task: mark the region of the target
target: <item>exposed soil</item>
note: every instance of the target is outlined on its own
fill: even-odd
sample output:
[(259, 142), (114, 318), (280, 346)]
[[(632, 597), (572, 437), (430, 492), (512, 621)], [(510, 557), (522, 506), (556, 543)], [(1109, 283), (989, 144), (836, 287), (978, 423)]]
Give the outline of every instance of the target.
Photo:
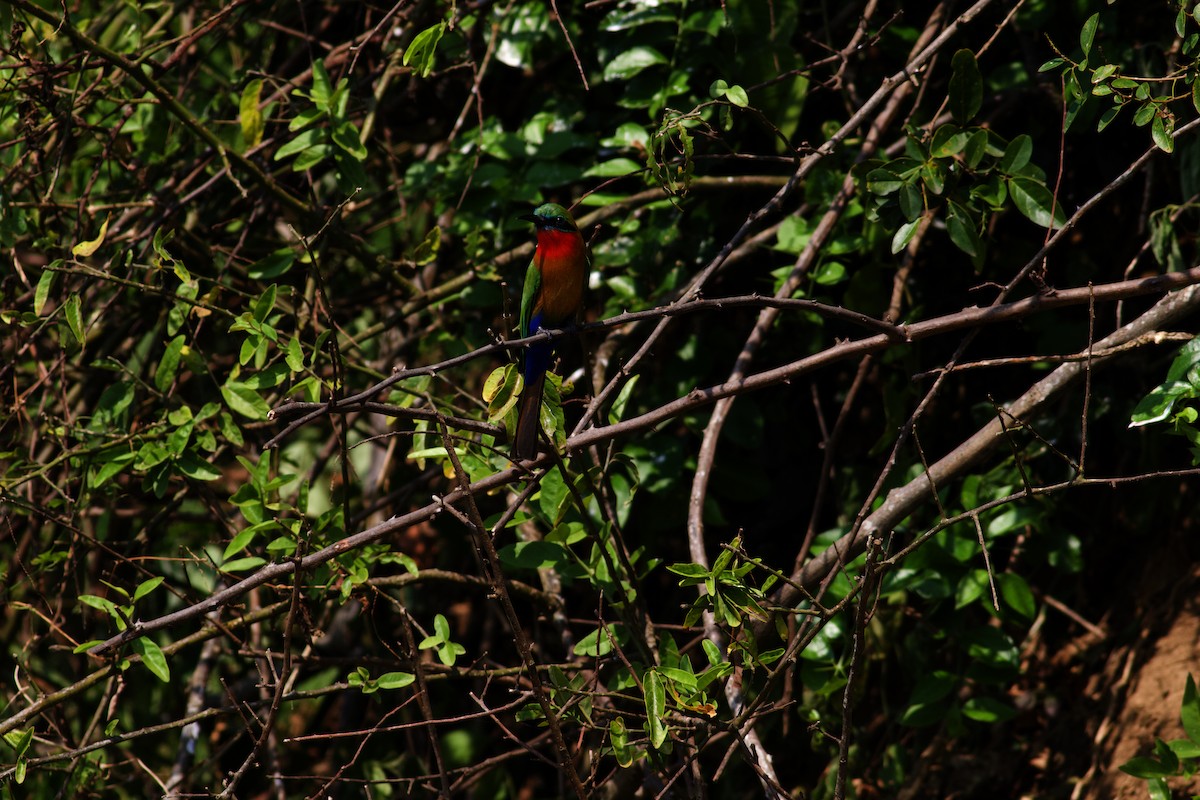
[[(1116, 714), (1105, 718), (1097, 732), (1097, 754), (1094, 785), (1080, 784), (1084, 792), (1079, 797), (1130, 799), (1147, 797), (1146, 782), (1119, 771), (1120, 765), (1138, 755), (1151, 755), (1156, 737), (1167, 741), (1185, 736), (1179, 718), (1187, 673), (1200, 677), (1200, 600), (1193, 590), (1178, 609), (1165, 634), (1156, 639), (1150, 634), (1133, 648), (1115, 652), (1113, 660), (1131, 665), (1123, 701), (1116, 704)], [(1188, 782), (1181, 779), (1169, 782), (1174, 796), (1189, 796), (1200, 793), (1200, 775)], [(1197, 588), (1197, 580), (1189, 582), (1192, 589)], [(1146, 651), (1143, 663), (1140, 651)]]

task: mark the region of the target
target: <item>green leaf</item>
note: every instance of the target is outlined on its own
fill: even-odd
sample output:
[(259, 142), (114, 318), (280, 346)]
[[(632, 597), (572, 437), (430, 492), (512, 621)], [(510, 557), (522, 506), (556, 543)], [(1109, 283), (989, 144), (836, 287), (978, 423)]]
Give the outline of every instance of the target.
[(1129, 427), (1139, 427), (1164, 421), (1170, 417), (1177, 402), (1182, 399), (1189, 399), (1195, 396), (1195, 391), (1188, 383), (1180, 381), (1170, 381), (1154, 389), (1139, 402), (1132, 411)]
[(935, 161), (924, 164), (920, 171), (921, 178), (928, 191), (935, 195), (941, 195), (945, 187), (945, 179), (946, 175), (945, 168), (941, 162)]
[(901, 177), (887, 168), (879, 168), (869, 172), (866, 177), (867, 189), (874, 194), (886, 196), (899, 190), (905, 183)]
[(647, 730), (652, 746), (656, 749), (661, 749), (667, 738), (668, 730), (665, 721), (665, 691), (661, 678), (656, 670), (651, 669), (646, 672), (643, 679), (644, 697), (644, 703), (647, 715)]
[(345, 120), (334, 127), (331, 137), (334, 143), (345, 151), (358, 161), (367, 159), (368, 151), (361, 141), (360, 132), (352, 122)]
[(304, 131), (279, 148), (272, 159), (278, 161), (308, 150), (325, 142), (325, 132), (315, 128)]
[(81, 299), (77, 294), (73, 294), (67, 300), (64, 305), (64, 315), (72, 334), (77, 342), (82, 345), (85, 337), (81, 308)]
[(821, 285), (834, 285), (843, 281), (848, 276), (844, 265), (839, 262), (827, 261), (821, 263), (813, 273), (813, 279), (816, 284)]
[(1152, 102), (1145, 102), (1134, 115), (1133, 121), (1136, 127), (1142, 127), (1151, 122), (1155, 117), (1157, 109), (1156, 105)]
[(264, 559), (260, 557), (246, 557), (223, 563), (219, 566), (221, 570), (227, 572), (234, 573), (256, 568), (266, 563)]
[(509, 364), (493, 371), (485, 382), (483, 398), (488, 405), (488, 419), (493, 422), (505, 418), (519, 400), (523, 385), (519, 368), (516, 364)]
[(411, 684), (415, 681), (415, 675), (407, 672), (388, 672), (380, 676), (375, 680), (380, 689), (397, 689), (405, 687)]
[(1080, 37), (1080, 43), (1085, 61), (1090, 53), (1098, 25), (1099, 13), (1097, 12), (1088, 18), (1081, 30)]
[(985, 529), (988, 539), (1000, 536), (1020, 530), (1037, 522), (1040, 518), (1036, 510), (1028, 506), (1010, 506), (999, 513), (989, 521)]
[(920, 219), (916, 219), (902, 225), (893, 236), (891, 244), (891, 252), (895, 254), (900, 252), (906, 248), (915, 234), (920, 224)]
[(221, 558), (222, 563), (228, 561), (230, 557), (240, 552), (248, 546), (254, 539), (264, 523), (260, 523), (237, 533), (227, 546), (224, 551)]
[(32, 740), (34, 733), (34, 729), (30, 728), (22, 731), (10, 731), (4, 734), (5, 742), (16, 751), (16, 756), (19, 758), (25, 754)]
[(1004, 722), (1016, 716), (1016, 710), (1010, 706), (990, 697), (973, 697), (964, 704), (962, 710), (963, 715), (970, 719), (980, 722), (989, 723)]
[(324, 61), (317, 61), (312, 64), (312, 84), (310, 98), (321, 110), (328, 110), (332, 97), (332, 83)]
[(626, 408), (640, 376), (639, 374), (635, 374), (625, 383), (611, 407), (608, 415), (609, 423), (614, 424), (620, 421), (624, 416)]
[(1155, 743), (1155, 753), (1162, 764), (1173, 773), (1177, 772), (1179, 768), (1179, 761), (1178, 757), (1168, 744), (1162, 740), (1156, 738)]
[(36, 315), (41, 316), (46, 304), (50, 292), (58, 274), (55, 270), (47, 268), (42, 273), (35, 289), (35, 293), (33, 310)]
[(739, 85), (735, 85), (728, 88), (724, 93), (725, 97), (733, 104), (739, 107), (747, 107), (749, 102), (747, 93), (744, 88)]
[(1196, 743), (1189, 739), (1176, 739), (1168, 742), (1168, 745), (1177, 758), (1181, 760), (1190, 759), (1200, 759), (1200, 744)]
[(645, 166), (628, 158), (618, 157), (596, 164), (582, 174), (586, 177), (620, 177), (645, 171)]
[(445, 22), (441, 22), (418, 33), (404, 53), (403, 62), (405, 66), (412, 64), (417, 75), (423, 78), (427, 77), (434, 67), (437, 46), (445, 32), (446, 26)]
[(278, 277), (288, 272), (296, 261), (296, 255), (291, 249), (284, 248), (275, 251), (270, 255), (249, 266), (247, 270), (248, 277), (254, 280), (270, 280)]
[(1001, 596), (1007, 605), (1022, 616), (1031, 620), (1036, 615), (1036, 602), (1028, 584), (1022, 576), (1012, 573), (1003, 573), (995, 576)]
[(275, 304), (277, 292), (277, 284), (271, 284), (256, 301), (252, 312), (255, 320), (261, 323), (265, 321)]
[(985, 156), (988, 155), (989, 145), (988, 135), (986, 131), (981, 129), (975, 129), (970, 135), (966, 146), (963, 151), (963, 156), (968, 168), (972, 170), (977, 169)]
[(302, 348), (298, 337), (294, 336), (288, 340), (285, 355), (285, 360), (289, 368), (293, 372), (299, 372), (303, 370), (304, 366), (304, 360)]
[(1056, 203), (1052, 194), (1046, 186), (1039, 181), (1025, 176), (1017, 176), (1008, 179), (1009, 192), (1019, 211), (1034, 223), (1044, 227), (1061, 227), (1065, 222), (1060, 203)]
[(1200, 695), (1198, 695), (1196, 685), (1190, 672), (1185, 687), (1185, 691), (1181, 708), (1181, 719), (1186, 734), (1193, 743), (1200, 747)]
[(155, 642), (144, 636), (133, 640), (130, 648), (136, 653), (141, 655), (143, 664), (161, 681), (165, 683), (169, 682), (170, 678), (169, 666), (161, 648)]
[(181, 334), (174, 337), (167, 345), (155, 373), (154, 380), (155, 386), (162, 392), (166, 392), (174, 382), (178, 367), (185, 343), (185, 336)]
[(333, 154), (332, 146), (325, 144), (321, 144), (310, 148), (302, 152), (291, 165), (294, 172), (301, 172), (310, 169), (323, 161)]
[(610, 721), (609, 728), (610, 743), (613, 749), (613, 754), (619, 765), (624, 768), (631, 766), (634, 760), (636, 750), (628, 745), (628, 732), (623, 717), (618, 716)]
[[(709, 575), (709, 570), (699, 564), (691, 563), (678, 563), (667, 566), (668, 571), (684, 577), (685, 579), (702, 580)], [(679, 585), (693, 585), (690, 583), (682, 583)]]
[(1172, 153), (1174, 149), (1173, 131), (1174, 127), (1174, 118), (1165, 111), (1154, 116), (1151, 130), (1154, 143), (1161, 150), (1167, 153)]
[(525, 541), (514, 543), (501, 548), (498, 553), (502, 564), (506, 566), (531, 569), (555, 568), (567, 562), (569, 558), (562, 546), (554, 543), (542, 541)]
[(667, 63), (668, 59), (655, 49), (643, 46), (638, 46), (621, 53), (605, 66), (603, 76), (605, 81), (621, 81), (628, 80), (650, 66)]
[(164, 579), (162, 576), (149, 579), (143, 582), (136, 588), (132, 597), (132, 602), (136, 602), (143, 597), (147, 595), (163, 583)]
[(239, 100), (239, 120), (245, 149), (249, 150), (260, 145), (265, 127), (264, 117), (259, 107), (260, 98), (263, 84), (262, 79), (253, 79), (244, 87)]
[(538, 508), (551, 523), (556, 525), (561, 519), (564, 504), (569, 501), (569, 494), (567, 486), (559, 471), (551, 471), (544, 476), (537, 496)]
[(118, 474), (131, 464), (138, 455), (134, 451), (115, 454), (99, 468), (94, 477), (92, 484), (93, 488), (99, 488)]
[(983, 246), (974, 222), (963, 208), (956, 203), (950, 202), (947, 217), (947, 228), (952, 242), (967, 255), (974, 258), (982, 254)]
[(899, 205), (905, 219), (909, 222), (917, 221), (925, 211), (925, 202), (923, 194), (917, 186), (911, 183), (905, 183), (901, 188), (898, 194)]
[(233, 411), (252, 420), (259, 420), (266, 419), (270, 411), (270, 407), (257, 391), (243, 383), (231, 380), (221, 387), (221, 394), (229, 408)]
[(106, 598), (101, 597), (89, 594), (82, 594), (78, 596), (78, 600), (85, 605), (104, 611), (110, 614), (114, 614), (116, 609), (116, 604)]
[(951, 124), (941, 126), (935, 131), (930, 143), (930, 155), (935, 158), (946, 158), (954, 156), (963, 151), (971, 139), (971, 134)]
[(952, 116), (960, 124), (965, 124), (977, 115), (982, 105), (983, 93), (983, 81), (974, 52), (968, 49), (959, 49), (952, 58), (952, 73), (949, 83), (949, 105)]
[(609, 636), (610, 632), (620, 643), (623, 637), (619, 635), (619, 629), (610, 628), (606, 631), (602, 626), (588, 634), (574, 646), (573, 651), (574, 655), (595, 658), (604, 656), (613, 651), (613, 643)]
[(1122, 105), (1116, 105), (1104, 111), (1098, 122), (1097, 127), (1098, 132), (1102, 131), (1110, 125), (1117, 117), (1123, 107)]
[(1146, 779), (1169, 776), (1173, 774), (1173, 770), (1168, 769), (1157, 760), (1147, 757), (1136, 757), (1119, 766), (1120, 770), (1135, 777)]
[(999, 171), (1011, 175), (1019, 173), (1022, 168), (1029, 163), (1032, 155), (1033, 147), (1032, 138), (1026, 134), (1020, 134), (1013, 139), (1005, 149), (1004, 154), (999, 165)]
[(975, 569), (968, 572), (961, 578), (955, 591), (955, 608), (959, 609), (971, 604), (984, 595), (988, 588), (988, 576), (986, 571), (981, 569)]

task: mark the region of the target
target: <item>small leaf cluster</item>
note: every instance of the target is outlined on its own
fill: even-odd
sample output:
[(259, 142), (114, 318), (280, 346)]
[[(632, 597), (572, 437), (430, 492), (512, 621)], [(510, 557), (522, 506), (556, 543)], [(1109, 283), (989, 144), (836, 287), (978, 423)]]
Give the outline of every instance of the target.
[(439, 613), (434, 618), (434, 633), (424, 637), (417, 647), (422, 650), (433, 649), (444, 666), (453, 666), (459, 656), (466, 653), (466, 648), (462, 645), (453, 641), (450, 637), (449, 622), (444, 615)]
[(1032, 161), (1033, 141), (1024, 133), (1008, 141), (988, 127), (967, 125), (980, 112), (983, 84), (973, 52), (961, 49), (954, 57), (948, 104), (955, 119), (931, 130), (909, 128), (903, 157), (867, 161), (856, 171), (872, 199), (869, 217), (893, 233), (890, 250), (895, 254), (907, 247), (927, 214), (942, 211), (951, 242), (979, 266), (987, 251), (982, 233), (988, 217), (1005, 209), (1010, 201), (1027, 218), (1041, 227), (1060, 227), (1066, 219), (1061, 206), (1047, 186), (1045, 172)]
[(1091, 97), (1108, 98), (1111, 104), (1100, 116), (1096, 129), (1103, 132), (1126, 107), (1133, 110), (1133, 124), (1138, 127), (1150, 125), (1152, 141), (1161, 150), (1170, 154), (1175, 148), (1174, 132), (1178, 124), (1178, 113), (1171, 105), (1189, 97), (1195, 110), (1200, 110), (1200, 31), (1193, 30), (1193, 24), (1200, 24), (1200, 6), (1188, 0), (1180, 0), (1175, 22), (1175, 31), (1182, 41), (1181, 53), (1188, 63), (1164, 76), (1137, 76), (1127, 74), (1121, 65), (1109, 62), (1094, 46), (1101, 15), (1097, 12), (1088, 18), (1081, 29), (1079, 39), (1081, 55), (1077, 61), (1061, 53), (1041, 66), (1040, 72), (1061, 71), (1066, 109), (1065, 127), (1069, 129), (1079, 116)]
[(1167, 425), (1171, 433), (1184, 437), (1188, 442), (1193, 464), (1200, 464), (1200, 376), (1200, 338), (1195, 338), (1182, 347), (1171, 363), (1164, 381), (1138, 402), (1131, 413), (1129, 427), (1141, 427), (1155, 425)]
[(755, 587), (745, 579), (759, 566), (751, 561), (743, 560), (739, 553), (741, 546), (740, 535), (721, 551), (710, 568), (697, 564), (674, 564), (667, 567), (669, 571), (681, 576), (680, 586), (691, 587), (703, 585), (704, 589), (693, 602), (685, 618), (685, 625), (695, 625), (706, 611), (713, 613), (719, 623), (734, 628), (740, 627), (747, 618), (764, 622), (768, 616), (762, 605), (765, 601), (765, 593), (775, 581), (775, 576), (769, 576), (761, 587)]
[[(144, 581), (137, 586), (132, 594), (119, 586), (106, 582), (108, 588), (125, 599), (125, 604), (119, 604), (105, 597), (81, 593), (78, 598), (81, 603), (106, 612), (113, 620), (118, 630), (125, 630), (134, 620), (134, 608), (137, 602), (151, 593), (163, 583), (164, 578), (160, 576)], [(141, 657), (141, 661), (153, 675), (166, 684), (170, 681), (170, 669), (166, 658), (160, 646), (147, 636), (141, 636), (131, 642), (132, 651)], [(90, 641), (76, 647), (75, 652), (84, 653), (98, 642)], [(122, 670), (127, 669), (130, 664), (129, 659), (122, 659), (119, 665)]]
[(1170, 800), (1173, 796), (1168, 779), (1179, 778), (1189, 781), (1200, 771), (1200, 693), (1190, 672), (1187, 677), (1180, 713), (1180, 717), (1186, 738), (1172, 740), (1168, 742), (1155, 738), (1154, 756), (1138, 756), (1122, 764), (1119, 768), (1125, 773), (1145, 780), (1151, 800)]
[[(312, 105), (294, 116), (288, 123), (288, 131), (296, 135), (276, 150), (273, 158), (277, 161), (292, 158), (291, 170), (301, 172), (316, 167), (328, 159), (333, 159), (341, 189), (351, 191), (366, 184), (367, 178), (361, 164), (369, 155), (361, 140), (361, 132), (347, 112), (350, 96), (348, 79), (342, 78), (334, 86), (324, 61), (313, 62), (311, 88), (306, 90), (299, 88), (292, 90), (294, 96), (310, 101)], [(249, 124), (243, 119), (243, 128)]]
[(403, 688), (415, 682), (415, 674), (399, 671), (388, 672), (372, 678), (369, 671), (364, 667), (358, 667), (347, 676), (347, 682), (350, 686), (358, 689), (364, 694), (372, 694), (380, 690), (394, 690)]

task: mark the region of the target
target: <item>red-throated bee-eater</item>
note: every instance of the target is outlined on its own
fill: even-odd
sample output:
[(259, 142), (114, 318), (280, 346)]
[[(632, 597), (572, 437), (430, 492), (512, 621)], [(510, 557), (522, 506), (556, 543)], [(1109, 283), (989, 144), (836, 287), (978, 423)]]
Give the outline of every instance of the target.
[[(535, 253), (526, 273), (520, 311), (520, 335), (526, 338), (544, 328), (558, 328), (573, 321), (580, 311), (590, 268), (590, 257), (585, 243), (571, 214), (560, 205), (548, 203), (540, 206), (531, 214), (519, 217), (535, 224), (537, 240)], [(546, 373), (551, 363), (553, 346), (550, 341), (532, 343), (525, 351), (523, 363), (523, 392), (519, 402), (518, 418), (514, 437), (513, 456), (521, 461), (537, 456), (541, 404)]]

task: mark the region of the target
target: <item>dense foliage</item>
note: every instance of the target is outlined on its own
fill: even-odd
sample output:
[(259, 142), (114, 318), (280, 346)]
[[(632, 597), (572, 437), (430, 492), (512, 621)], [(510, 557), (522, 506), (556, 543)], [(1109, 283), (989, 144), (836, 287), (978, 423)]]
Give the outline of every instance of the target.
[[(1149, 548), (1130, 546), (1186, 522), (1200, 450), (1200, 354), (1195, 329), (1200, 13), (1190, 0), (1150, 6), (1033, 2), (807, 4), (785, 0), (555, 2), (209, 3), (0, 1), (0, 239), (7, 263), (0, 273), (0, 499), (4, 524), (4, 790), (14, 796), (631, 796), (946, 796), (1004, 776), (1012, 793), (1063, 796), (1092, 763), (1078, 745), (1087, 722), (1056, 713), (1088, 651), (1066, 666), (1048, 656), (1096, 621), (1137, 627), (1136, 607), (1111, 618), (1114, 590)], [(546, 451), (535, 462), (512, 464), (506, 444), (521, 387), (513, 317), (533, 239), (521, 215), (545, 200), (572, 206), (595, 256), (584, 321), (554, 335), (561, 363), (546, 389)], [(1197, 756), (1184, 739), (1131, 768), (1159, 792)], [(1069, 742), (1035, 769), (1021, 753), (1062, 736)], [(1191, 683), (1184, 723), (1200, 713)]]

